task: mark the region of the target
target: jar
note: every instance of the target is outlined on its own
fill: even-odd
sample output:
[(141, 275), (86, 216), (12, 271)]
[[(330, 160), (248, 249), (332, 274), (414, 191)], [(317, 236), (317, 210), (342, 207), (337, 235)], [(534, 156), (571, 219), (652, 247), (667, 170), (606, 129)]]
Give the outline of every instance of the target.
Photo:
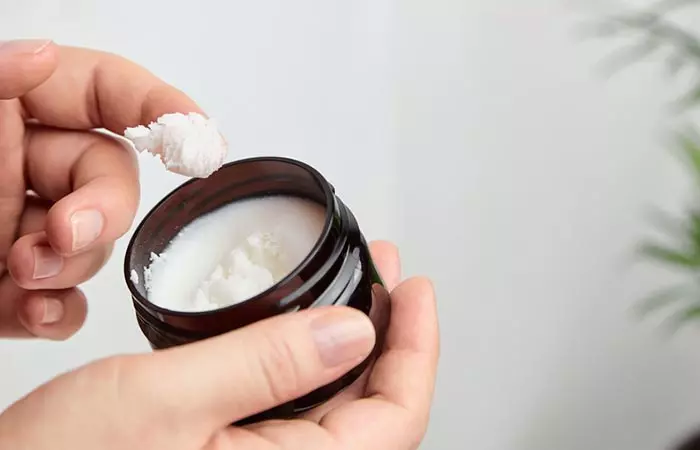
[[(125, 255), (124, 272), (126, 282), (132, 298), (138, 325), (153, 349), (160, 350), (213, 337), (280, 314), (331, 305), (352, 307), (369, 315), (373, 302), (372, 291), (383, 284), (371, 258), (367, 243), (352, 212), (337, 196), (333, 187), (318, 171), (300, 161), (277, 157), (262, 157), (242, 160), (227, 164), (207, 178), (189, 180), (171, 192), (149, 212), (136, 229), (130, 241)], [(243, 302), (219, 309), (200, 312), (186, 312), (169, 310), (149, 302), (144, 283), (134, 283), (131, 278), (132, 269), (141, 274), (151, 263), (151, 253), (161, 254), (183, 228), (196, 219), (233, 202), (269, 196), (291, 196), (313, 201), (325, 207), (325, 224), (320, 237), (306, 258), (288, 275), (269, 289)], [(325, 402), (354, 382), (365, 371), (373, 355), (339, 379), (300, 398), (245, 419), (236, 424), (252, 423), (264, 420), (292, 418)]]

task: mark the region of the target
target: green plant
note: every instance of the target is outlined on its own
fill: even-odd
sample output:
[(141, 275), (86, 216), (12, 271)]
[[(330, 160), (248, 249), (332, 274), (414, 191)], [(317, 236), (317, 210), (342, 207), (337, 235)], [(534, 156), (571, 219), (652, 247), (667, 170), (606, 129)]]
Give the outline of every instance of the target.
[[(673, 332), (686, 324), (700, 319), (700, 135), (691, 124), (677, 136), (677, 147), (690, 174), (695, 180), (695, 202), (679, 220), (660, 213), (655, 216), (655, 220), (661, 227), (671, 242), (663, 242), (659, 240), (647, 240), (639, 246), (639, 253), (648, 260), (681, 272), (685, 281), (656, 291), (640, 302), (636, 309), (642, 316), (663, 309), (673, 309), (667, 324)], [(671, 14), (700, 5), (700, 0), (663, 0), (647, 8), (609, 17), (595, 26), (596, 35), (604, 37), (632, 37), (635, 43), (618, 53), (610, 60), (613, 69), (624, 67), (632, 63), (662, 54), (668, 74), (675, 77), (681, 74), (689, 74), (692, 82), (677, 104), (681, 113), (700, 105), (700, 38), (667, 17)]]
[(636, 312), (642, 316), (664, 309), (672, 308), (673, 312), (667, 322), (670, 330), (674, 331), (687, 323), (700, 319), (700, 137), (694, 131), (690, 130), (679, 135), (678, 146), (691, 176), (695, 178), (696, 197), (693, 202), (694, 206), (688, 209), (680, 219), (673, 218), (664, 213), (657, 212), (654, 217), (655, 224), (671, 241), (664, 241), (657, 239), (643, 241), (638, 248), (639, 254), (646, 259), (681, 272), (685, 281), (661, 289), (649, 295), (637, 305)]
[(668, 15), (700, 4), (700, 0), (664, 0), (646, 9), (611, 16), (596, 24), (593, 30), (595, 35), (606, 38), (621, 37), (634, 37), (638, 41), (615, 55), (609, 60), (611, 69), (617, 69), (662, 53), (668, 75), (677, 76), (691, 70), (695, 80), (678, 105), (684, 108), (697, 106), (700, 101), (700, 38), (666, 17)]

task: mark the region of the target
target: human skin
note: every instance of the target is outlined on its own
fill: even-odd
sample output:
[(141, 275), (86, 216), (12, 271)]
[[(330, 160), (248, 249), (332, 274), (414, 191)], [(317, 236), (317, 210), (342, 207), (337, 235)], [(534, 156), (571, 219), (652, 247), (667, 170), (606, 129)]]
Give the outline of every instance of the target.
[[(135, 450), (314, 449), (412, 449), (418, 446), (427, 426), (439, 352), (438, 327), (434, 293), (430, 281), (421, 277), (402, 280), (398, 250), (388, 242), (373, 242), (370, 249), (390, 293), (388, 297), (377, 291), (374, 321), (387, 329), (378, 358), (365, 375), (341, 395), (297, 420), (263, 422), (243, 427), (230, 427), (230, 423), (301, 396), (337, 378), (369, 355), (376, 341), (375, 328), (369, 318), (350, 308), (328, 307), (276, 317), (218, 337), (172, 349), (144, 354), (115, 356), (83, 366), (54, 379), (25, 396), (0, 415), (0, 447), (16, 450), (130, 449)], [(90, 130), (102, 127), (120, 135), (126, 127), (148, 123), (167, 112), (203, 112), (189, 97), (128, 60), (98, 51), (57, 46), (49, 40), (0, 42), (0, 259), (0, 337), (66, 340), (82, 326), (87, 314), (87, 300), (76, 286), (92, 277), (110, 256), (113, 242), (130, 228), (138, 203), (138, 170), (132, 150), (118, 141)]]

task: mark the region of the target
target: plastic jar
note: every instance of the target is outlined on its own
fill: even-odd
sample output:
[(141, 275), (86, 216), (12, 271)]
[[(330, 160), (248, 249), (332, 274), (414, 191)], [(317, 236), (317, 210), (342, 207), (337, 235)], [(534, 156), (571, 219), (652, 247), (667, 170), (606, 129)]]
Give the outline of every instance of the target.
[[(288, 158), (265, 157), (242, 160), (227, 164), (207, 178), (190, 180), (174, 190), (151, 210), (137, 228), (127, 248), (124, 266), (125, 279), (133, 300), (138, 325), (154, 350), (177, 346), (219, 335), (276, 315), (328, 305), (341, 305), (353, 307), (369, 315), (372, 305), (372, 290), (375, 285), (384, 286), (371, 259), (367, 244), (351, 211), (337, 196), (334, 189), (319, 172), (304, 163)], [(313, 201), (326, 208), (325, 225), (321, 235), (308, 256), (286, 277), (266, 291), (243, 302), (216, 310), (200, 312), (184, 312), (165, 309), (149, 302), (144, 284), (131, 282), (131, 270), (141, 273), (151, 263), (150, 254), (161, 254), (182, 229), (197, 218), (233, 202), (276, 195), (299, 197)], [(271, 419), (290, 418), (322, 404), (354, 382), (369, 365), (370, 357), (339, 379), (300, 398), (243, 420), (239, 424)]]

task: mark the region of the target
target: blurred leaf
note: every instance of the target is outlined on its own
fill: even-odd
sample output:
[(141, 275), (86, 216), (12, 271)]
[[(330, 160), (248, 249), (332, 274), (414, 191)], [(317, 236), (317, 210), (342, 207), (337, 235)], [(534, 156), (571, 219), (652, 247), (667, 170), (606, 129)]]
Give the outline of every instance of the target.
[(666, 14), (675, 10), (679, 9), (698, 3), (698, 0), (660, 0), (654, 5), (648, 9), (656, 14), (661, 15)]
[(655, 40), (659, 45), (664, 44), (674, 49), (676, 54), (690, 60), (700, 67), (700, 39), (677, 24), (664, 20), (662, 15), (652, 12), (637, 12), (613, 17), (601, 22), (598, 31), (600, 36), (613, 36), (619, 34), (623, 31), (634, 31), (644, 33), (646, 40)]
[[(654, 13), (641, 11), (643, 12), (630, 13), (630, 14), (614, 16), (608, 19), (611, 24), (619, 24), (620, 29), (624, 29), (650, 32), (663, 18), (659, 15)], [(614, 25), (610, 25), (611, 29)]]
[(687, 64), (687, 60), (681, 55), (677, 53), (672, 53), (667, 57), (666, 62), (668, 74), (671, 76), (676, 76), (685, 68)]
[(694, 60), (696, 64), (700, 64), (700, 39), (696, 36), (677, 25), (657, 19), (648, 31), (672, 45), (677, 49), (681, 51)]
[[(619, 37), (633, 39), (633, 45), (608, 60), (607, 69), (617, 71), (624, 66), (628, 66), (659, 53), (664, 52), (666, 70), (671, 77), (691, 71), (697, 76), (697, 80), (678, 103), (678, 113), (685, 113), (688, 109), (700, 106), (700, 38), (693, 33), (668, 18), (668, 13), (679, 13), (681, 9), (695, 4), (700, 5), (700, 0), (654, 0), (650, 7), (606, 18), (594, 30), (598, 37)], [(661, 238), (673, 244), (667, 246), (662, 242), (646, 242), (638, 248), (640, 255), (650, 260), (672, 268), (685, 270), (691, 278), (691, 283), (668, 287), (657, 291), (642, 300), (634, 310), (641, 316), (666, 307), (681, 307), (669, 320), (669, 327), (674, 331), (691, 321), (700, 320), (700, 207), (693, 207), (678, 219), (660, 211), (655, 211), (652, 217), (653, 223), (662, 234)], [(696, 193), (700, 201), (700, 135), (691, 128), (678, 136), (678, 152), (697, 182)]]
[(641, 255), (658, 262), (667, 264), (687, 269), (696, 269), (700, 268), (700, 255), (694, 252), (689, 254), (679, 250), (670, 249), (660, 245), (651, 243), (647, 243), (638, 248)]
[(684, 326), (691, 322), (695, 321), (700, 320), (700, 305), (696, 305), (683, 310), (671, 316), (666, 322), (665, 327), (668, 331), (672, 333), (676, 332)]
[(635, 63), (639, 62), (645, 58), (653, 55), (653, 53), (659, 49), (659, 42), (653, 39), (647, 39), (645, 42), (626, 50), (621, 51), (611, 57), (609, 57), (607, 63), (603, 63), (604, 69), (607, 73), (612, 73), (617, 72)]
[(649, 295), (645, 298), (634, 308), (634, 312), (640, 316), (645, 316), (659, 309), (670, 305), (671, 304), (688, 299), (689, 294), (695, 293), (700, 294), (700, 290), (696, 287), (695, 289), (686, 285), (680, 285), (661, 289)]
[(681, 219), (671, 216), (671, 214), (658, 208), (654, 208), (646, 214), (648, 222), (659, 232), (670, 238), (675, 239), (686, 234), (687, 229)]
[(700, 254), (700, 213), (696, 212), (692, 212), (690, 215), (690, 224), (688, 233), (690, 238), (691, 244), (694, 249), (694, 253)]
[(700, 104), (700, 83), (686, 92), (680, 99), (676, 101), (675, 109), (679, 112), (684, 112)]
[(583, 24), (578, 27), (579, 35), (580, 37), (589, 38), (587, 37), (596, 38), (608, 38), (613, 36), (620, 32), (625, 30), (625, 27), (620, 24), (608, 19), (604, 21), (597, 21)]
[(698, 181), (700, 181), (700, 143), (696, 133), (689, 130), (680, 134), (678, 138), (681, 150), (687, 162), (691, 163), (691, 170)]

